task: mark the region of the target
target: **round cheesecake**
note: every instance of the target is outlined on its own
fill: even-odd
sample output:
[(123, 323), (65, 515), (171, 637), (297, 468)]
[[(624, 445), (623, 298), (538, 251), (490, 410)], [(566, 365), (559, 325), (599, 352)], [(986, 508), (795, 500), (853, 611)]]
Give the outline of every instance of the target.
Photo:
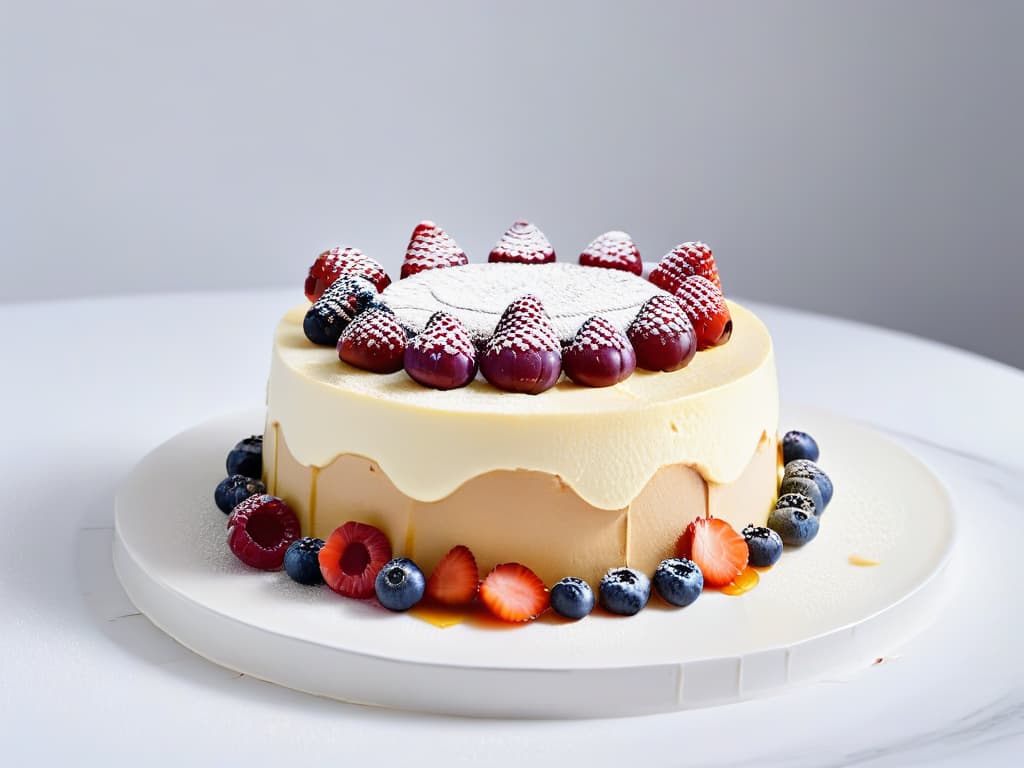
[[(615, 386), (595, 389), (576, 385), (563, 376), (553, 388), (538, 395), (502, 392), (479, 377), (463, 388), (439, 392), (417, 384), (404, 372), (377, 375), (340, 362), (334, 348), (313, 345), (302, 332), (307, 303), (288, 311), (276, 329), (267, 395), (267, 422), (264, 440), (264, 478), (270, 492), (287, 500), (299, 516), (304, 534), (325, 538), (348, 519), (378, 526), (389, 538), (396, 556), (411, 557), (428, 573), (455, 544), (470, 547), (483, 573), (500, 562), (519, 562), (533, 569), (549, 586), (565, 576), (580, 576), (595, 586), (606, 569), (626, 565), (651, 574), (662, 559), (673, 556), (676, 540), (690, 521), (704, 514), (726, 519), (738, 530), (748, 523), (764, 524), (777, 496), (778, 391), (771, 338), (761, 320), (740, 305), (729, 302), (734, 330), (728, 343), (698, 353), (687, 367), (671, 373), (639, 371)], [(600, 313), (623, 331), (649, 297), (664, 292), (640, 277), (620, 271), (570, 265), (479, 264), (425, 271), (389, 286), (379, 297), (413, 333), (422, 329), (432, 313), (441, 309), (458, 317), (476, 339), (487, 337), (510, 301), (530, 292), (541, 300), (562, 340), (569, 340), (586, 318)]]

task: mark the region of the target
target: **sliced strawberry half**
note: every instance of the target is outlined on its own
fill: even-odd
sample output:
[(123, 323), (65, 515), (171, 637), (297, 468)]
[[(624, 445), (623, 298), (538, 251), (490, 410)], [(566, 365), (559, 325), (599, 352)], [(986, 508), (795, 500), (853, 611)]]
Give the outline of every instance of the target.
[(252, 567), (264, 570), (276, 570), (282, 567), (285, 555), (289, 545), (300, 537), (300, 523), (293, 510), (280, 498), (265, 494), (253, 494), (234, 507), (227, 520), (228, 544), (232, 552), (244, 563)]
[(720, 289), (708, 279), (700, 276), (692, 276), (685, 279), (674, 295), (689, 319), (695, 331), (698, 351), (726, 343), (732, 335), (732, 321), (728, 306)]
[(518, 563), (506, 563), (495, 566), (480, 585), (481, 600), (491, 613), (502, 620), (510, 622), (525, 622), (536, 618), (549, 606), (549, 593), (544, 583), (532, 570)]
[(441, 604), (451, 606), (464, 605), (472, 601), (477, 594), (479, 583), (479, 572), (475, 558), (469, 548), (463, 545), (457, 545), (442, 558), (428, 579), (425, 593), (427, 597)]
[(425, 270), (465, 265), (469, 263), (465, 253), (449, 235), (432, 221), (424, 221), (417, 225), (412, 234), (401, 270), (401, 280)]
[(554, 249), (542, 231), (532, 223), (520, 220), (513, 223), (490, 252), (488, 262), (497, 262), (531, 264), (538, 264), (554, 262), (556, 258)]
[(636, 354), (627, 337), (605, 318), (597, 314), (584, 322), (569, 345), (563, 350), (562, 360), (565, 373), (574, 383), (594, 387), (612, 386), (628, 378), (636, 369)]
[(392, 557), (391, 546), (385, 534), (376, 527), (357, 521), (348, 521), (334, 531), (318, 555), (320, 567), (324, 580), (331, 589), (347, 597), (366, 599), (375, 595), (374, 581), (378, 573)]
[(679, 302), (666, 294), (657, 294), (645, 302), (627, 330), (627, 337), (635, 349), (637, 367), (654, 371), (675, 371), (689, 364), (697, 350), (696, 336), (693, 327)]
[(391, 283), (390, 278), (382, 265), (378, 262), (366, 256), (357, 247), (334, 247), (320, 254), (309, 269), (304, 288), (305, 297), (312, 302), (317, 301), (331, 284), (343, 275), (357, 275), (370, 281), (379, 293)]
[(339, 340), (337, 349), (340, 360), (359, 368), (379, 373), (391, 373), (402, 369), (407, 340), (406, 331), (391, 312), (381, 309), (368, 309), (358, 315), (343, 331)]
[(635, 243), (629, 234), (619, 231), (609, 231), (599, 236), (588, 245), (580, 255), (579, 263), (584, 266), (600, 267), (620, 270), (629, 272), (639, 276), (644, 271), (640, 253)]
[(455, 389), (468, 385), (475, 377), (477, 369), (476, 348), (461, 322), (455, 316), (439, 311), (432, 315), (423, 331), (408, 342), (403, 359), (405, 370), (412, 379), (425, 386), (441, 390)]
[(514, 301), (505, 309), (480, 359), (480, 369), (487, 381), (497, 388), (512, 392), (537, 394), (553, 387), (561, 373), (561, 344), (544, 307), (534, 295), (524, 295)]
[(677, 246), (664, 256), (652, 271), (649, 277), (650, 282), (667, 291), (674, 294), (687, 277), (695, 275), (708, 279), (721, 289), (721, 284), (711, 248), (705, 242), (686, 242)]
[(700, 567), (706, 586), (717, 588), (724, 587), (731, 583), (748, 564), (749, 550), (745, 539), (725, 521), (714, 517), (699, 517), (689, 524), (677, 542), (676, 551), (677, 556), (689, 558)]

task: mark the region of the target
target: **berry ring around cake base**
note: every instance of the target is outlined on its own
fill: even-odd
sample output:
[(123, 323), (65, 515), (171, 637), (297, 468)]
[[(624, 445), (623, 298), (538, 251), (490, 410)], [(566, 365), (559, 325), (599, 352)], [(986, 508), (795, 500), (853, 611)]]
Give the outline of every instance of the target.
[(257, 572), (238, 561), (225, 544), (225, 516), (214, 505), (211, 492), (222, 475), (224, 447), (261, 426), (264, 412), (254, 410), (218, 419), (181, 433), (141, 460), (116, 498), (114, 557), (116, 571), (131, 600), (155, 625), (201, 656), (238, 672), (312, 694), (368, 705), (471, 716), (566, 718), (637, 715), (729, 703), (864, 669), (926, 627), (943, 603), (946, 568), (954, 543), (954, 515), (948, 496), (936, 478), (912, 454), (868, 428), (816, 411), (784, 411), (783, 424), (801, 425), (829, 446), (829, 471), (838, 489), (813, 543), (785, 553), (750, 592), (736, 596), (709, 591), (688, 608), (671, 608), (655, 597), (640, 614), (628, 618), (596, 612), (575, 623), (547, 614), (530, 624), (507, 626), (473, 620), (442, 627), (411, 614), (391, 613), (374, 604), (342, 598), (325, 587), (304, 587), (280, 572)]

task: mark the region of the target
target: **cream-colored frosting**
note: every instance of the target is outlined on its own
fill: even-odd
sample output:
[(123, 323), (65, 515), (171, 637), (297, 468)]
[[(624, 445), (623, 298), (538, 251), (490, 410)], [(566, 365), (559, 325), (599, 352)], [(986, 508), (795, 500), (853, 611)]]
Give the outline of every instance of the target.
[(466, 387), (448, 391), (429, 390), (413, 382), (404, 372), (382, 375), (361, 371), (339, 361), (333, 349), (312, 345), (301, 331), (306, 304), (287, 312), (276, 330), (268, 390), (268, 424), (277, 424), (295, 460), (308, 467), (326, 467), (341, 455), (363, 456), (376, 462), (401, 494), (425, 503), (444, 499), (469, 480), (495, 470), (533, 470), (557, 476), (586, 503), (604, 510), (625, 509), (663, 466), (684, 465), (694, 468), (709, 484), (729, 484), (742, 475), (765, 434), (774, 436), (778, 422), (778, 395), (772, 343), (766, 328), (756, 316), (739, 305), (730, 302), (734, 328), (731, 340), (724, 346), (700, 352), (686, 368), (669, 374), (640, 371), (616, 386), (594, 389), (575, 385), (563, 377), (555, 387), (537, 396), (501, 392), (479, 378)]

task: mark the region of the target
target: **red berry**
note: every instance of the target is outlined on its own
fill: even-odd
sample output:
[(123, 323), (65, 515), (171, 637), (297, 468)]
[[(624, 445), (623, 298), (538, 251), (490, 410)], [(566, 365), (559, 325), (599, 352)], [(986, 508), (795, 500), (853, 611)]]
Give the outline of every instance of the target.
[(373, 597), (375, 593), (374, 581), (378, 573), (392, 557), (391, 545), (384, 533), (375, 527), (361, 522), (349, 521), (336, 529), (321, 549), (318, 556), (320, 567), (324, 580), (331, 589), (347, 597), (362, 599)]
[(543, 232), (532, 223), (525, 221), (516, 221), (503, 235), (490, 253), (488, 262), (502, 262), (532, 264), (550, 263), (555, 261), (555, 253), (553, 248)]
[(495, 566), (480, 585), (481, 600), (491, 613), (503, 620), (511, 622), (521, 622), (536, 619), (549, 605), (549, 593), (543, 581), (530, 569), (517, 563), (506, 563)]
[(731, 338), (732, 324), (729, 310), (721, 290), (708, 279), (698, 276), (692, 276), (687, 278), (677, 290), (675, 296), (691, 323), (696, 333), (698, 351), (723, 344)]
[(594, 316), (584, 322), (569, 345), (562, 352), (562, 363), (566, 374), (574, 383), (594, 387), (612, 386), (628, 378), (636, 368), (636, 356), (633, 348), (626, 336), (602, 316)]
[(642, 260), (638, 248), (628, 233), (617, 231), (610, 231), (601, 235), (590, 243), (579, 256), (579, 263), (584, 266), (602, 267), (626, 271), (640, 276), (643, 271)]
[(561, 345), (546, 312), (538, 299), (531, 295), (525, 295), (512, 302), (504, 311), (480, 359), (480, 369), (486, 379), (497, 388), (513, 392), (537, 394), (554, 386), (561, 372)]
[(409, 376), (424, 386), (444, 390), (462, 387), (470, 383), (476, 375), (476, 350), (467, 332), (458, 319), (446, 313), (439, 311), (432, 316), (423, 331), (408, 342), (404, 355), (404, 367)]
[(711, 249), (704, 242), (688, 242), (677, 246), (662, 258), (658, 265), (651, 272), (649, 281), (674, 295), (682, 283), (688, 276), (698, 275), (709, 279), (721, 289), (721, 284)]
[(468, 264), (468, 259), (465, 253), (447, 233), (431, 221), (422, 221), (414, 230), (408, 245), (400, 277), (403, 279), (429, 269), (442, 268)]
[(697, 350), (696, 335), (688, 318), (677, 301), (663, 294), (657, 294), (646, 301), (627, 330), (627, 335), (635, 351), (637, 367), (654, 371), (672, 371), (680, 369), (689, 364)]
[(235, 506), (227, 520), (228, 544), (232, 552), (244, 563), (252, 567), (264, 570), (276, 570), (282, 567), (286, 551), (291, 543), (301, 536), (299, 520), (293, 511), (282, 499), (265, 494), (261, 495), (254, 494)]
[(405, 330), (392, 313), (379, 309), (370, 309), (358, 314), (342, 333), (337, 346), (338, 353), (341, 360), (359, 368), (379, 373), (393, 373), (403, 368), (407, 337)]
[(392, 282), (380, 263), (364, 255), (359, 249), (350, 247), (336, 247), (320, 254), (309, 269), (304, 288), (305, 295), (309, 301), (314, 302), (321, 296), (328, 286), (343, 275), (357, 275), (365, 278), (373, 284), (378, 292), (382, 291)]
[(677, 542), (676, 556), (689, 558), (700, 567), (706, 586), (721, 588), (728, 585), (747, 567), (749, 555), (748, 546), (743, 536), (732, 528), (726, 521), (711, 517), (701, 517), (694, 520), (685, 530)]
[(477, 563), (471, 551), (465, 545), (458, 545), (450, 550), (440, 561), (427, 581), (425, 595), (437, 602), (446, 605), (463, 605), (472, 601), (478, 591), (479, 575)]

